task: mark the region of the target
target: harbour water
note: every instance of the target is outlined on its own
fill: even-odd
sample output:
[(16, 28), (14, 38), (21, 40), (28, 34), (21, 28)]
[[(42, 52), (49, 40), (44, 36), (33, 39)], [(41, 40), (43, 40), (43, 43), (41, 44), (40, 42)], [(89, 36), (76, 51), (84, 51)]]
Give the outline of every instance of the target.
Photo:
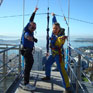
[[(74, 48), (85, 47), (89, 46), (93, 46), (93, 38), (91, 37), (92, 38), (89, 37), (85, 38), (87, 37), (80, 38), (82, 37), (71, 37), (70, 39), (70, 43)], [(0, 44), (5, 44), (3, 43), (8, 44), (6, 43), (11, 44), (19, 44), (20, 42), (20, 38), (18, 37), (0, 37)], [(42, 48), (46, 47), (46, 38), (40, 39), (39, 37), (38, 39), (38, 43), (34, 44), (37, 46)], [(66, 41), (64, 47), (66, 47), (67, 43)], [(87, 40), (89, 41), (86, 41)], [(91, 41), (91, 42), (90, 43), (90, 41)]]
[[(85, 37), (83, 38), (75, 37), (71, 37), (70, 39), (70, 43), (72, 47), (77, 48), (82, 47), (93, 46), (93, 38), (88, 38), (90, 37), (86, 38)], [(46, 47), (46, 39), (42, 39), (41, 41), (40, 39), (36, 45), (43, 48)], [(67, 46), (67, 40), (64, 45), (65, 49)]]

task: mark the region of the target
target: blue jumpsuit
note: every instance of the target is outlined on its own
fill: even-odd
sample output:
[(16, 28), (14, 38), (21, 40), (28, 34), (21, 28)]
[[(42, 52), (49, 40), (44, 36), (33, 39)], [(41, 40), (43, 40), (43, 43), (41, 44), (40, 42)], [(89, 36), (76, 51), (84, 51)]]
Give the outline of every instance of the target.
[[(45, 73), (47, 77), (50, 77), (51, 73), (51, 67), (54, 62), (56, 62), (57, 66), (58, 69), (60, 73), (63, 80), (64, 88), (66, 89), (70, 88), (70, 85), (67, 73), (65, 69), (65, 65), (63, 60), (62, 47), (65, 41), (65, 40), (60, 39), (63, 37), (61, 36), (56, 36), (53, 34), (52, 34), (50, 42), (50, 44), (52, 55), (50, 55), (45, 65)], [(54, 15), (53, 19), (54, 17), (54, 22), (53, 20), (54, 24), (56, 22), (56, 18)]]

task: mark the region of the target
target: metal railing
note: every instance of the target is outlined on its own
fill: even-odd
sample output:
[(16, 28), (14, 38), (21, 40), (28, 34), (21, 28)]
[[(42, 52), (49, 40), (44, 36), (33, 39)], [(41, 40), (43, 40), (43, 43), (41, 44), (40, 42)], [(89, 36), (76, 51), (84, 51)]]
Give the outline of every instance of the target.
[[(87, 93), (86, 89), (84, 87), (84, 82), (86, 85), (86, 82), (88, 83), (89, 83), (92, 88), (92, 86), (93, 82), (88, 75), (88, 74), (90, 74), (85, 72), (89, 69), (87, 68), (91, 68), (92, 70), (90, 72), (93, 77), (93, 59), (91, 58), (90, 58), (83, 53), (77, 49), (76, 49), (71, 46), (69, 46), (69, 51), (70, 49), (68, 60), (68, 69), (71, 82), (72, 83), (74, 84), (75, 89), (75, 93)], [(82, 64), (83, 66), (83, 62), (85, 62), (87, 65), (87, 67), (83, 69)], [(81, 80), (84, 78), (88, 81), (85, 82), (85, 81)]]
[[(20, 74), (22, 70), (21, 65), (21, 60), (20, 47), (22, 46), (18, 45), (4, 44), (0, 44), (0, 50), (1, 48), (0, 55), (0, 93), (5, 93), (8, 89), (13, 83), (17, 77), (19, 77)], [(86, 91), (83, 86), (84, 82), (83, 80), (82, 82), (82, 75), (87, 78), (88, 82), (92, 87), (93, 80), (92, 82), (85, 71), (87, 69), (83, 70), (82, 65), (82, 60), (86, 60), (86, 61), (88, 65), (88, 67), (89, 67), (93, 68), (93, 59), (90, 58), (78, 50), (73, 48), (74, 47), (69, 46), (69, 50), (71, 50), (71, 51), (71, 52), (68, 58), (68, 69), (71, 82), (72, 83), (76, 84), (75, 85), (75, 92), (78, 93), (86, 93)], [(37, 68), (36, 70), (42, 70), (42, 49), (38, 48), (37, 48), (35, 52), (34, 51), (35, 62), (34, 66), (32, 67), (34, 67), (33, 70), (35, 70), (34, 68)], [(74, 57), (73, 57), (75, 51), (76, 55), (77, 54), (77, 61), (75, 58), (76, 56)], [(93, 74), (93, 70), (91, 73)], [(40, 61), (39, 62), (39, 63), (36, 62)], [(72, 50), (73, 51), (74, 51), (73, 53)]]
[[(24, 68), (24, 57), (21, 57), (21, 55), (20, 51), (21, 45), (5, 44), (0, 44), (0, 93), (6, 93), (11, 91), (12, 85), (13, 87), (13, 89), (15, 85), (13, 86), (14, 82), (17, 82), (17, 79), (20, 83), (19, 79), (20, 81), (20, 75), (22, 79), (23, 78), (22, 76)], [(38, 47), (35, 47), (35, 50), (33, 52), (34, 58), (34, 62), (32, 70), (38, 70), (36, 71), (42, 70), (42, 49)]]
[(7, 90), (12, 84), (19, 75), (20, 75), (21, 71), (21, 60), (20, 49), (20, 45), (5, 44), (0, 44), (0, 50), (1, 48), (0, 53), (0, 93), (5, 93)]

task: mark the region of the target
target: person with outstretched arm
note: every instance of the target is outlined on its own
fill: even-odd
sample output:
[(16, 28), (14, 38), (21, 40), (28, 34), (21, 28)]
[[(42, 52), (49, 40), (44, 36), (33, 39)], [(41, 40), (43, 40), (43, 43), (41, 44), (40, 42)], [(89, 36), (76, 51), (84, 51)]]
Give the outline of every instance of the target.
[(21, 54), (24, 56), (25, 61), (24, 76), (24, 87), (23, 88), (27, 90), (35, 90), (35, 87), (29, 84), (30, 72), (32, 68), (34, 61), (32, 52), (34, 47), (34, 43), (37, 43), (37, 40), (34, 36), (34, 32), (36, 28), (36, 23), (34, 22), (34, 18), (37, 10), (39, 9), (37, 8), (36, 7), (30, 18), (29, 22), (24, 28), (24, 29), (21, 40), (22, 46)]
[(64, 48), (62, 48), (64, 44), (66, 39), (67, 39), (67, 36), (65, 36), (61, 34), (58, 34), (62, 32), (60, 32), (61, 28), (59, 23), (58, 23), (55, 16), (53, 16), (55, 22), (56, 20), (56, 22), (53, 23), (53, 29), (52, 34), (50, 40), (51, 55), (48, 54), (46, 55), (50, 55), (49, 56), (45, 64), (45, 73), (46, 77), (42, 78), (43, 81), (50, 80), (51, 78), (51, 68), (53, 63), (56, 62), (57, 66), (58, 69), (63, 80), (64, 87), (66, 91), (66, 93), (72, 93), (71, 90), (71, 88), (69, 80), (67, 73), (65, 69), (65, 65), (63, 57), (62, 50)]

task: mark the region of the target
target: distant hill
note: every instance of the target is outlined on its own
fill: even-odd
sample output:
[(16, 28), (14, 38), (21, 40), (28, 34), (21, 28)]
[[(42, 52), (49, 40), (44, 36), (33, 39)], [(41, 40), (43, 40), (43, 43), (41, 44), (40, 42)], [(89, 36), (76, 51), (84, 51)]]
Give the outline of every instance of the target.
[(0, 38), (21, 38), (18, 36), (10, 36), (0, 35)]
[(20, 37), (16, 36), (10, 36), (0, 35), (0, 44), (16, 44), (20, 43)]
[(73, 41), (75, 42), (89, 42), (93, 43), (93, 38), (77, 38), (77, 39)]
[(20, 39), (14, 40), (6, 40), (0, 39), (0, 44), (19, 44), (20, 43)]

